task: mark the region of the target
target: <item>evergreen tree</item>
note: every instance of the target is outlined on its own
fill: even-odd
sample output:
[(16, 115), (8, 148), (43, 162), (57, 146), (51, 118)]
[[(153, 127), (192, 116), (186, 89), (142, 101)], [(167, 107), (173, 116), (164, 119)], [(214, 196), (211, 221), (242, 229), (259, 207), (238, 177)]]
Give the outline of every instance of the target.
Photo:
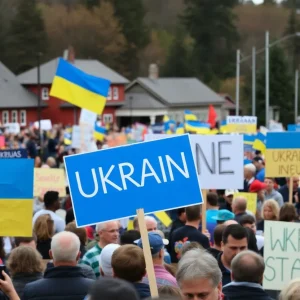
[[(290, 74), (287, 60), (285, 59), (285, 55), (283, 50), (280, 47), (276, 46), (270, 49), (270, 67), (269, 71), (270, 77), (270, 106), (276, 106), (280, 108), (280, 121), (285, 125), (293, 121), (293, 78)], [(259, 71), (257, 78), (257, 112), (258, 120), (259, 124), (265, 124), (265, 67)]]
[(195, 41), (195, 43), (192, 55), (193, 64), (196, 73), (204, 82), (209, 84), (216, 81), (216, 79), (223, 79), (234, 75), (235, 69), (235, 55), (237, 47), (238, 38), (238, 34), (235, 22), (236, 18), (232, 8), (239, 2), (236, 0), (216, 0), (212, 2), (211, 0), (186, 0), (186, 8), (182, 18), (188, 32)]
[(9, 67), (16, 73), (20, 73), (36, 66), (39, 53), (45, 53), (47, 49), (47, 35), (45, 31), (44, 22), (40, 10), (38, 9), (36, 0), (19, 0), (16, 15), (12, 21), (10, 34), (11, 38), (9, 45), (10, 56)]

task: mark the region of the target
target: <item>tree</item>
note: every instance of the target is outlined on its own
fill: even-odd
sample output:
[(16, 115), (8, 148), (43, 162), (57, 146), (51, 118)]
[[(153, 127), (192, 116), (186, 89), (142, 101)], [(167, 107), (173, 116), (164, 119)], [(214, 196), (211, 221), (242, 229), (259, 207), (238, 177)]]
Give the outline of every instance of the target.
[(42, 17), (41, 12), (38, 7), (36, 0), (18, 0), (17, 12), (11, 23), (11, 28), (10, 33), (11, 39), (8, 46), (10, 54), (9, 65), (10, 69), (16, 73), (20, 73), (36, 66), (39, 53), (45, 53), (47, 49), (47, 36), (44, 25), (44, 21)]
[(223, 79), (234, 75), (235, 65), (235, 55), (237, 47), (238, 37), (238, 33), (235, 24), (236, 17), (233, 12), (233, 8), (239, 2), (236, 0), (217, 0), (213, 1), (207, 0), (186, 0), (186, 7), (182, 19), (185, 26), (190, 35), (195, 41), (192, 57), (193, 63), (197, 76), (201, 78), (205, 83), (209, 84), (219, 79)]
[[(280, 47), (276, 46), (270, 49), (270, 68), (269, 72), (270, 76), (270, 106), (276, 106), (280, 108), (280, 121), (285, 125), (289, 123), (293, 120), (293, 78), (290, 74), (287, 60), (285, 59), (285, 55), (283, 50)], [(259, 124), (265, 124), (265, 67), (259, 71), (257, 78), (257, 113)]]
[(264, 5), (273, 5), (277, 4), (276, 0), (264, 0)]

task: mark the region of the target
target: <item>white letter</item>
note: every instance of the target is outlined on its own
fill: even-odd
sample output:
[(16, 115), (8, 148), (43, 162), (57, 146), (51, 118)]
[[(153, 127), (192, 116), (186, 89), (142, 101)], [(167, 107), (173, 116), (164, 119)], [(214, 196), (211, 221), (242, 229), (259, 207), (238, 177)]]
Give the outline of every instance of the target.
[[(126, 178), (128, 180), (138, 187), (140, 187), (139, 183), (138, 183), (133, 179), (130, 177), (134, 172), (134, 168), (132, 164), (128, 163), (123, 163), (119, 164), (119, 169), (124, 190), (127, 190)], [(123, 166), (124, 168), (125, 166), (129, 167), (130, 171), (128, 174), (124, 174)]]
[(171, 180), (172, 181), (174, 181), (174, 177), (173, 172), (171, 167), (171, 163), (184, 177), (189, 178), (189, 174), (185, 158), (184, 152), (181, 152), (181, 156), (183, 164), (184, 170), (181, 169), (169, 155), (166, 155), (166, 159), (169, 172)]
[(163, 180), (165, 182), (167, 182), (166, 174), (164, 166), (162, 159), (162, 157), (160, 156), (159, 157), (158, 156), (159, 162), (161, 169)]
[(107, 194), (107, 190), (106, 185), (105, 183), (109, 184), (115, 188), (116, 189), (120, 191), (122, 191), (122, 188), (121, 188), (111, 181), (108, 178), (115, 166), (113, 165), (112, 165), (106, 175), (104, 176), (103, 172), (102, 167), (99, 167), (99, 170), (101, 182), (104, 194)]
[[(149, 159), (144, 159), (143, 162), (142, 172), (141, 185), (143, 187), (145, 183), (145, 178), (147, 177), (154, 176), (154, 177), (159, 184), (161, 183), (161, 180), (160, 180), (152, 166), (148, 160)], [(147, 165), (151, 172), (146, 174), (146, 167)]]
[(91, 194), (87, 194), (83, 191), (80, 178), (79, 176), (79, 172), (75, 172), (76, 179), (78, 186), (79, 191), (82, 196), (86, 198), (91, 198), (95, 196), (98, 192), (98, 184), (95, 172), (95, 168), (91, 169), (92, 174), (95, 188), (93, 193)]

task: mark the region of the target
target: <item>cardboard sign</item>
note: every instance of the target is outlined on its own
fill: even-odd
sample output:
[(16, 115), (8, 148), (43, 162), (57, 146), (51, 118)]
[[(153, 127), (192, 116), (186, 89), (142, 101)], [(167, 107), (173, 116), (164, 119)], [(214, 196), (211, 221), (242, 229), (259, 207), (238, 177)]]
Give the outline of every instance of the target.
[(300, 265), (299, 246), (300, 236), (299, 223), (295, 223), (274, 221), (265, 221), (265, 229), (264, 234), (265, 238), (264, 251), (265, 268), (263, 284), (263, 288), (270, 290), (280, 290), (293, 279), (300, 277)]
[(101, 222), (135, 216), (137, 209), (143, 208), (146, 214), (202, 203), (202, 197), (188, 134), (177, 137), (173, 137), (156, 141), (140, 143), (102, 150), (91, 153), (72, 155), (64, 158), (77, 226), (84, 226)]
[(238, 193), (234, 194), (234, 198), (239, 197), (239, 196), (244, 197), (247, 201), (247, 210), (251, 212), (255, 215), (256, 214), (257, 206), (257, 194), (255, 193), (248, 193), (240, 192), (242, 193)]
[[(41, 120), (41, 130), (46, 131), (48, 131), (52, 129), (52, 125), (51, 120), (47, 119), (45, 120)], [(38, 129), (39, 129), (39, 122), (37, 121), (35, 122), (34, 123), (34, 127)]]
[(257, 131), (257, 117), (255, 116), (227, 116), (227, 122), (226, 131), (229, 133), (256, 133)]
[(290, 177), (300, 175), (300, 132), (270, 132), (267, 134), (266, 149), (265, 157), (266, 163), (266, 177)]
[(72, 148), (81, 150), (79, 151), (82, 152), (87, 152), (96, 151), (95, 147), (96, 147), (93, 137), (94, 130), (93, 127), (87, 124), (82, 124), (80, 125), (75, 125), (73, 126), (72, 137)]
[(95, 123), (97, 119), (97, 114), (91, 111), (85, 109), (81, 109), (80, 119), (79, 120), (79, 124), (87, 124), (93, 126), (94, 126)]
[(5, 150), (0, 150), (0, 159), (7, 158), (11, 158), (9, 159), (16, 158), (28, 158), (28, 154), (26, 149), (9, 149)]
[(283, 132), (284, 130), (282, 123), (279, 123), (273, 120), (270, 120), (269, 125), (269, 130), (272, 132)]
[(34, 196), (37, 197), (43, 197), (44, 195), (47, 191), (55, 191), (59, 192), (59, 197), (65, 197), (66, 195), (66, 184), (65, 173), (63, 169), (59, 169), (39, 168), (35, 168), (34, 171)]
[[(243, 153), (244, 149), (243, 142), (243, 135), (217, 135), (213, 136), (192, 134), (190, 137), (193, 155), (202, 189), (243, 189), (243, 164), (244, 158)], [(171, 135), (161, 134), (145, 134), (145, 140), (156, 140), (168, 137)]]
[(5, 132), (11, 134), (19, 134), (20, 132), (20, 127), (19, 123), (7, 123), (3, 126), (5, 126)]

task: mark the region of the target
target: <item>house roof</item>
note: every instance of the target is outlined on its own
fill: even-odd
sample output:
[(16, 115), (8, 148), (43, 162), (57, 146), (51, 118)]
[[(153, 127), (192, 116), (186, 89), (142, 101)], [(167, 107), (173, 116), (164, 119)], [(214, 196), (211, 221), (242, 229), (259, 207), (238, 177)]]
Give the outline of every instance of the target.
[(189, 106), (195, 106), (213, 104), (223, 104), (225, 100), (211, 89), (196, 78), (160, 78), (156, 79), (144, 78), (138, 78), (126, 87), (126, 93), (130, 94), (130, 90), (135, 86), (138, 85), (142, 86), (147, 92), (162, 102), (163, 105), (168, 106), (174, 107)]
[[(25, 89), (19, 82), (17, 78), (5, 65), (0, 62), (0, 108), (20, 108), (37, 107), (37, 96), (31, 92)], [(41, 106), (45, 106), (44, 102)]]
[[(114, 84), (128, 84), (129, 82), (127, 79), (108, 67), (97, 60), (81, 59), (76, 59), (74, 65), (83, 71), (91, 75), (104, 78), (110, 80)], [(52, 60), (45, 63), (40, 66), (41, 80), (41, 84), (52, 84), (53, 79), (55, 75), (59, 59), (60, 58), (56, 58)], [(37, 84), (37, 67), (29, 70), (19, 75), (18, 79), (20, 83), (26, 85)]]

